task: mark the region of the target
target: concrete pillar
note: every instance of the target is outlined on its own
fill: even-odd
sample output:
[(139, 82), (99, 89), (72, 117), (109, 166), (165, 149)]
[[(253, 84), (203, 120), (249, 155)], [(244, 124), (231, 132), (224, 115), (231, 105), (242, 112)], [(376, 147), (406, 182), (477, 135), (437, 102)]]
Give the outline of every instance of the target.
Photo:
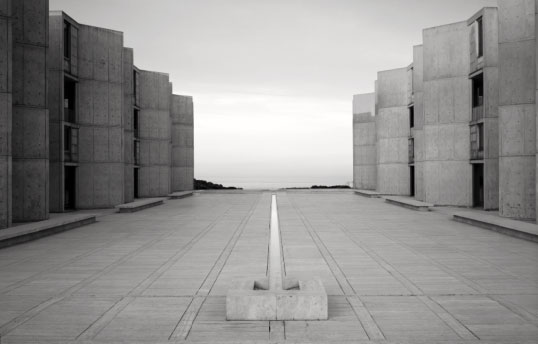
[(536, 47), (536, 0), (505, 0), (499, 2), (499, 134), (500, 140), (499, 163), (499, 211), (502, 216), (521, 219), (536, 219), (536, 141)]
[(134, 77), (133, 79), (134, 68), (133, 61), (134, 63), (133, 49), (127, 48), (123, 48), (123, 93), (124, 97), (123, 110), (124, 134), (123, 138), (124, 156), (124, 202), (127, 203), (134, 201), (134, 129), (133, 124), (134, 100)]
[(13, 19), (13, 97), (12, 130), (12, 206), (13, 222), (22, 222), (43, 220), (48, 218), (49, 210), (48, 197), (49, 193), (48, 172), (49, 174), (48, 151), (49, 134), (48, 129), (47, 88), (47, 71), (48, 19), (49, 5), (48, 0), (21, 0), (12, 2)]
[(12, 167), (11, 140), (12, 126), (11, 122), (12, 118), (12, 28), (10, 20), (11, 12), (11, 0), (0, 0), (0, 230), (10, 226), (12, 221), (11, 210), (11, 201), (12, 193), (11, 191)]
[(188, 96), (172, 95), (171, 115), (172, 121), (172, 172), (172, 191), (178, 191), (193, 190), (194, 186), (194, 152), (193, 101), (192, 97)]
[(124, 99), (123, 88), (123, 33), (96, 27), (81, 25), (79, 29), (79, 61), (78, 108), (77, 123), (79, 127), (79, 161), (77, 169), (77, 180), (76, 207), (82, 209), (107, 208), (124, 203), (124, 152), (123, 145), (124, 141), (123, 106)]
[(424, 154), (423, 173), (425, 201), (438, 205), (471, 206), (471, 193), (472, 177), (470, 161), (470, 132), (469, 125), (471, 109), (470, 105), (469, 54), (469, 29), (466, 21), (423, 30), (424, 104)]
[(353, 98), (353, 187), (357, 189), (372, 190), (376, 190), (377, 178), (377, 164), (376, 141), (376, 126), (374, 113), (375, 111), (375, 93), (355, 95)]
[(412, 128), (414, 140), (415, 177), (415, 198), (421, 201), (425, 199), (423, 172), (424, 168), (423, 164), (424, 158), (424, 105), (423, 66), (423, 45), (413, 46), (413, 60), (412, 83), (412, 103), (414, 107), (414, 128)]
[(171, 121), (170, 110), (170, 103), (171, 91), (168, 74), (146, 71), (140, 71), (140, 158), (139, 181), (139, 191), (140, 197), (154, 197), (165, 196), (169, 194), (171, 190), (170, 183), (170, 158), (171, 134), (170, 125)]
[(407, 90), (407, 68), (378, 72), (377, 89), (377, 104), (378, 112), (376, 119), (377, 169), (377, 188), (380, 193), (395, 195), (410, 195), (410, 175), (408, 161), (409, 120)]

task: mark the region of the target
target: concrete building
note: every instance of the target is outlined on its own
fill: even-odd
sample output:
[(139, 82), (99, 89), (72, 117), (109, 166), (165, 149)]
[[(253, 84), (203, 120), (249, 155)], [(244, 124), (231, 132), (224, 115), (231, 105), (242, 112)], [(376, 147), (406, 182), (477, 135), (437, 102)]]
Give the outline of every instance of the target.
[(50, 18), (51, 47), (49, 51), (49, 59), (51, 66), (50, 90), (51, 116), (50, 128), (52, 140), (50, 148), (51, 178), (51, 211), (60, 212), (71, 209), (84, 209), (109, 208), (124, 202), (124, 195), (123, 110), (123, 33), (80, 24), (62, 12), (52, 12)]
[(499, 175), (499, 211), (502, 216), (523, 219), (536, 219), (536, 176), (536, 150), (536, 91), (537, 87), (536, 66), (536, 51), (537, 47), (536, 36), (536, 3), (532, 0), (499, 1), (499, 33), (499, 59), (498, 63), (499, 73)]
[(193, 112), (193, 101), (192, 97), (188, 96), (173, 95), (171, 107), (172, 125), (172, 171), (171, 192), (179, 191), (192, 190), (194, 187), (194, 133), (193, 127), (194, 123)]
[[(501, 216), (520, 219), (536, 219), (537, 195), (537, 110), (536, 101), (538, 85), (536, 24), (538, 9), (536, 2), (531, 0), (507, 0), (499, 2), (499, 8), (483, 8), (466, 21), (423, 30), (423, 45), (413, 47), (413, 62), (407, 69), (406, 84), (402, 81), (404, 70), (397, 70), (379, 73), (376, 83), (376, 124), (375, 129), (377, 140), (377, 192), (389, 194), (412, 195), (418, 200), (439, 205), (473, 207), (488, 210), (498, 210)], [(354, 167), (372, 163), (358, 152), (363, 148), (356, 144), (357, 136), (368, 136), (363, 133), (354, 137)], [(404, 117), (408, 118), (408, 143), (404, 142)], [(407, 115), (403, 114), (401, 94), (406, 92)], [(359, 176), (355, 176), (355, 187), (364, 188)], [(404, 149), (408, 150), (407, 162), (403, 154)], [(409, 169), (403, 170), (406, 163)]]
[(353, 171), (354, 189), (375, 190), (377, 185), (377, 159), (376, 140), (375, 93), (369, 93), (367, 94), (361, 94), (353, 96), (353, 145), (354, 143)]
[(410, 195), (410, 173), (408, 150), (410, 132), (409, 127), (409, 120), (407, 86), (407, 68), (401, 68), (378, 73), (377, 88), (376, 140), (377, 152), (377, 189), (380, 193), (394, 195)]
[(48, 0), (31, 0), (21, 1), (1, 0), (0, 5), (0, 161), (0, 228), (9, 227), (11, 223), (43, 220), (48, 218), (49, 210), (48, 196), (49, 192), (48, 175), (48, 144), (49, 140), (47, 98), (47, 58), (46, 53), (48, 45)]

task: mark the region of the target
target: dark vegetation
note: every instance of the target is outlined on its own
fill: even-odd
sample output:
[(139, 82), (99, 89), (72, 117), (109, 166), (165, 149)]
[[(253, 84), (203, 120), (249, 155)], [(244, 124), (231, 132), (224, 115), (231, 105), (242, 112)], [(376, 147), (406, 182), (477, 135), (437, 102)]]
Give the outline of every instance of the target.
[(335, 185), (331, 186), (319, 185), (314, 185), (309, 188), (307, 187), (296, 187), (286, 188), (289, 189), (330, 189), (350, 189), (350, 187), (346, 185)]
[(232, 187), (226, 187), (221, 184), (217, 184), (207, 181), (194, 179), (194, 186), (195, 190), (242, 190), (242, 188)]

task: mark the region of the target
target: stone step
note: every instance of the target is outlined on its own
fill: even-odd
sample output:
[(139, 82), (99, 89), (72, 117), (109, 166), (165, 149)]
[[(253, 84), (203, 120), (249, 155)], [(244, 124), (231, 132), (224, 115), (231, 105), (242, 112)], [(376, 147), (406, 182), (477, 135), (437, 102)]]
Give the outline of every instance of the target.
[(186, 197), (193, 196), (194, 192), (195, 191), (182, 191), (178, 192), (175, 192), (168, 195), (169, 198), (172, 199), (181, 199)]
[(46, 236), (76, 228), (96, 222), (96, 214), (63, 214), (59, 215), (55, 215), (53, 218), (47, 220), (29, 223), (21, 224), (0, 231), (0, 248), (3, 248), (38, 239)]
[(379, 198), (384, 195), (382, 195), (382, 194), (372, 190), (363, 190), (357, 189), (353, 191), (355, 192), (355, 194), (365, 197), (370, 198)]
[(163, 204), (166, 198), (145, 198), (143, 199), (138, 199), (133, 202), (122, 204), (115, 207), (119, 213), (130, 213), (140, 211), (145, 209)]
[(453, 220), (482, 228), (498, 232), (511, 236), (530, 241), (538, 242), (538, 225), (521, 221), (505, 218), (499, 216), (480, 213), (466, 212), (453, 214)]
[(399, 206), (417, 211), (429, 211), (434, 205), (429, 203), (421, 202), (408, 197), (388, 196), (383, 197), (387, 203)]

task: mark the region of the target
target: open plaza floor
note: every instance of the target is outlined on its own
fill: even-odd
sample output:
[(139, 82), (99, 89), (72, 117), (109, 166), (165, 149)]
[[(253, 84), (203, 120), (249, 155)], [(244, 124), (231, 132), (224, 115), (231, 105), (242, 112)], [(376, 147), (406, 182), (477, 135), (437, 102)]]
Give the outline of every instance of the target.
[(136, 213), (109, 213), (100, 217), (96, 223), (34, 241), (0, 250), (0, 343), (242, 343), (368, 343), (538, 343), (538, 244), (453, 221), (451, 216), (439, 211), (417, 212), (388, 204), (379, 199), (362, 198), (348, 191), (334, 192), (289, 191), (277, 193), (286, 276), (306, 279), (319, 275), (329, 295), (329, 321), (225, 321), (225, 296), (234, 278), (263, 278), (267, 269), (271, 192), (244, 192), (200, 193)]

